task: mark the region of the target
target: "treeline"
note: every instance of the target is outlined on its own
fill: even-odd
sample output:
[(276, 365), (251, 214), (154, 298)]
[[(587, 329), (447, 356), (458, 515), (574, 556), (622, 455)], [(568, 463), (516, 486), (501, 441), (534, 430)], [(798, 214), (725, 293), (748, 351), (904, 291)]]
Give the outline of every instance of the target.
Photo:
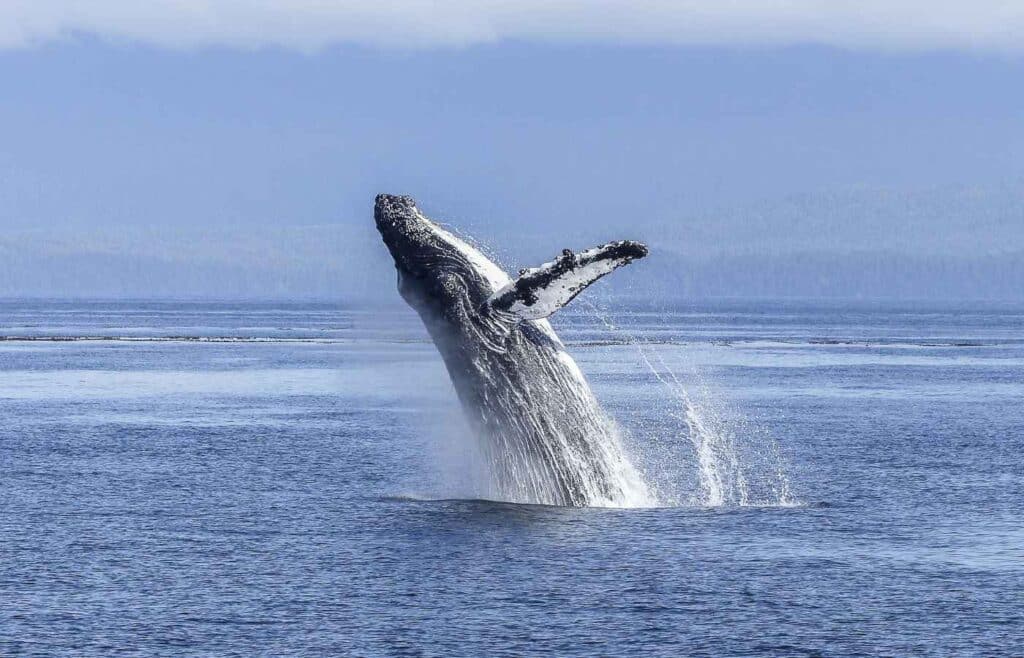
[(924, 299), (993, 299), (1024, 300), (1024, 251), (988, 256), (963, 257), (949, 256), (916, 256), (885, 252), (839, 254), (823, 252), (809, 252), (774, 255), (751, 255), (684, 261), (676, 254), (666, 254), (661, 258), (656, 250), (645, 265), (648, 272), (644, 275), (652, 294), (664, 297), (806, 297)]

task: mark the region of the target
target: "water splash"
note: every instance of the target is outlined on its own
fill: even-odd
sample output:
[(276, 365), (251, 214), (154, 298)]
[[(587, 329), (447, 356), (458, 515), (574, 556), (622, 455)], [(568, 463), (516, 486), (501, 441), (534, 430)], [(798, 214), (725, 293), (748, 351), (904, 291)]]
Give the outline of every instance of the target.
[[(537, 418), (530, 414), (524, 416), (523, 423), (545, 438), (546, 452), (542, 455), (535, 454), (517, 441), (509, 442), (499, 435), (488, 435), (469, 425), (463, 415), (453, 408), (435, 418), (437, 425), (430, 430), (431, 449), (423, 452), (431, 455), (430, 466), (434, 469), (433, 484), (421, 483), (412, 485), (415, 491), (428, 491), (428, 497), (485, 500), (534, 505), (603, 507), (610, 508), (650, 508), (660, 504), (649, 488), (642, 474), (631, 462), (621, 440), (618, 426), (602, 412), (581, 420), (589, 428), (588, 437), (594, 443), (596, 454), (591, 456), (580, 454), (569, 437), (548, 423), (537, 425)], [(568, 476), (575, 482), (577, 499), (566, 499), (561, 483)]]
[(649, 344), (612, 321), (609, 314), (589, 300), (584, 305), (595, 319), (609, 331), (624, 336), (624, 342), (635, 347), (643, 365), (663, 387), (668, 396), (669, 408), (666, 415), (677, 424), (677, 435), (684, 436), (692, 449), (696, 474), (696, 487), (687, 492), (681, 480), (685, 480), (681, 468), (647, 468), (648, 474), (658, 469), (663, 473), (651, 484), (662, 504), (706, 506), (795, 506), (783, 458), (778, 444), (765, 429), (731, 410), (716, 396), (698, 371), (693, 368), (687, 379), (694, 383), (688, 388), (664, 358), (658, 346)]
[[(637, 507), (680, 503), (678, 492), (667, 479), (659, 489), (635, 466), (619, 426), (604, 412), (572, 358), (566, 352), (544, 318), (520, 322), (496, 308), (481, 315), (478, 297), (486, 298), (511, 283), (504, 271), (465, 238), (456, 236), (418, 214), (415, 226), (447, 245), (448, 249), (415, 255), (415, 267), (432, 272), (440, 285), (424, 292), (414, 276), (400, 278), (401, 295), (418, 311), (444, 360), (474, 435), (478, 437), (487, 475), (497, 499), (515, 502), (576, 506)], [(657, 352), (648, 352), (639, 340), (632, 339), (647, 366), (669, 391), (674, 404), (669, 414), (684, 424), (696, 457), (700, 494), (687, 502), (701, 505), (750, 504), (752, 499), (746, 457), (741, 454), (731, 426), (713, 408), (697, 403)], [(439, 313), (435, 298), (443, 298), (443, 311)], [(609, 328), (616, 329), (609, 320), (598, 313)]]
[[(470, 361), (455, 360), (457, 370), (448, 365), (450, 378), (474, 436), (488, 487), (482, 497), (511, 502), (550, 505), (607, 507), (649, 507), (656, 503), (640, 473), (631, 463), (617, 426), (604, 412), (572, 358), (562, 349), (559, 341), (544, 319), (514, 326), (498, 315), (487, 315), (472, 321), (467, 317), (451, 322), (463, 331), (459, 338), (486, 348), (475, 350)], [(449, 324), (436, 323), (428, 313), (426, 326), (444, 355), (453, 346)], [(452, 308), (448, 313), (476, 313), (474, 308), (463, 305)]]

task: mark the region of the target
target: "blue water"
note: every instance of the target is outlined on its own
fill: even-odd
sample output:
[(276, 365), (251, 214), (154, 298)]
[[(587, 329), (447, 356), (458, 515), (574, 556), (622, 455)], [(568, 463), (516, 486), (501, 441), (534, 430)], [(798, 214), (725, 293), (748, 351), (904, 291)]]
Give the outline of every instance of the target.
[[(479, 500), (473, 440), (462, 423), (442, 364), (412, 312), (311, 304), (1, 302), (0, 359), (0, 655), (412, 655), (416, 656), (621, 655), (711, 656), (1022, 655), (1024, 646), (1024, 309), (1018, 306), (711, 302), (678, 307), (583, 305), (554, 322), (602, 402), (623, 427), (631, 454), (657, 492), (662, 506), (648, 509), (567, 509)], [(717, 497), (705, 484), (718, 475)]]

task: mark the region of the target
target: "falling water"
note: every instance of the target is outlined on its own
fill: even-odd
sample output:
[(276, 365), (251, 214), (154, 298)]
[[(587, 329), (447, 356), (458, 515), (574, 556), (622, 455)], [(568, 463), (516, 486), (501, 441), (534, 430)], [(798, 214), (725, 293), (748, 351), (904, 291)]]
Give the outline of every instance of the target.
[[(672, 482), (657, 487), (635, 466), (618, 426), (602, 409), (572, 358), (566, 353), (546, 320), (523, 321), (494, 309), (487, 313), (479, 313), (479, 298), (489, 296), (508, 283), (508, 277), (471, 242), (450, 233), (416, 213), (414, 225), (445, 244), (446, 249), (425, 250), (410, 261), (417, 271), (431, 271), (432, 278), (448, 282), (436, 289), (422, 290), (422, 276), (400, 277), (401, 295), (418, 311), (442, 356), (474, 435), (479, 438), (494, 497), (507, 501), (576, 506), (638, 507), (682, 503)], [(759, 500), (751, 495), (751, 481), (735, 424), (727, 423), (716, 407), (697, 402), (657, 352), (631, 338), (647, 367), (669, 392), (674, 403), (669, 415), (683, 424), (697, 460), (700, 494), (685, 502), (705, 505), (750, 504)], [(788, 498), (788, 484), (781, 477), (774, 502)], [(616, 330), (609, 320), (597, 313), (609, 329)]]
[(539, 347), (531, 340), (517, 334), (509, 337), (504, 347), (515, 352), (518, 368), (510, 369), (490, 352), (479, 354), (474, 364), (480, 377), (473, 382), (483, 402), (470, 407), (482, 414), (476, 421), (494, 493), (502, 500), (559, 505), (619, 507), (642, 507), (656, 504), (642, 476), (632, 463), (623, 445), (618, 427), (604, 412), (590, 391), (583, 376), (569, 355), (558, 350), (553, 357), (548, 347)]
[[(670, 404), (669, 417), (677, 423), (679, 435), (684, 436), (692, 449), (696, 470), (696, 490), (687, 494), (679, 492), (679, 482), (652, 482), (663, 504), (687, 504), (712, 507), (727, 505), (745, 506), (758, 505), (792, 505), (793, 501), (783, 459), (777, 442), (762, 428), (735, 414), (729, 414), (696, 370), (690, 376), (696, 383), (692, 393), (665, 360), (659, 350), (611, 321), (607, 313), (592, 303), (585, 302), (593, 316), (608, 330), (624, 337), (626, 343), (634, 346), (643, 365), (663, 387), (668, 395)], [(679, 472), (670, 470), (670, 477), (679, 477)]]

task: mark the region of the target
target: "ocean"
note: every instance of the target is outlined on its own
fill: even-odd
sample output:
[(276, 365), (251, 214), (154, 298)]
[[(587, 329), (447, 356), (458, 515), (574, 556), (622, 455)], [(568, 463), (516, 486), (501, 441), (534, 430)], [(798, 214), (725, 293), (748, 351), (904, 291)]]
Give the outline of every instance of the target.
[(589, 294), (552, 318), (657, 500), (640, 508), (564, 508), (490, 499), (477, 439), (466, 428), (442, 362), (412, 310), (339, 304), (139, 301), (2, 301), (0, 314), (0, 655), (692, 656), (1021, 656), (1024, 646), (1024, 304), (711, 300), (684, 304), (618, 303)]

